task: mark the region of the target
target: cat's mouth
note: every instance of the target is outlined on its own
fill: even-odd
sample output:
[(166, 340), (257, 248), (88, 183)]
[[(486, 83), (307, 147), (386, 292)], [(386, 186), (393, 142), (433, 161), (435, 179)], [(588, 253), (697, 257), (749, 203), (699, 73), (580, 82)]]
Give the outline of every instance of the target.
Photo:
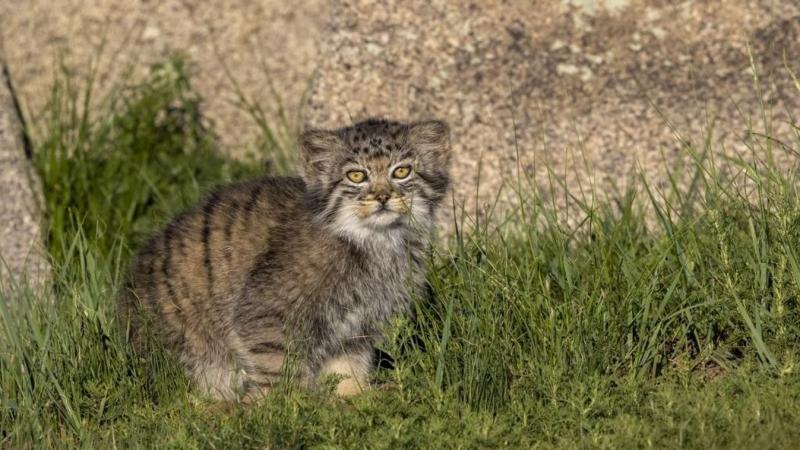
[(400, 213), (386, 205), (380, 205), (372, 212), (371, 217), (378, 217), (382, 218), (389, 217), (395, 217), (400, 216)]
[(388, 227), (394, 227), (402, 223), (403, 214), (394, 209), (390, 204), (380, 204), (372, 206), (372, 211), (364, 218), (369, 225), (381, 229)]
[(386, 202), (372, 201), (361, 201), (356, 208), (356, 214), (360, 219), (364, 225), (377, 229), (384, 230), (388, 228), (395, 228), (404, 224), (404, 220), (408, 210), (404, 201), (400, 198), (393, 198)]
[(357, 208), (359, 215), (363, 218), (374, 216), (389, 215), (402, 215), (404, 211), (403, 205), (396, 201), (391, 201), (384, 203), (374, 201), (376, 202), (361, 202)]

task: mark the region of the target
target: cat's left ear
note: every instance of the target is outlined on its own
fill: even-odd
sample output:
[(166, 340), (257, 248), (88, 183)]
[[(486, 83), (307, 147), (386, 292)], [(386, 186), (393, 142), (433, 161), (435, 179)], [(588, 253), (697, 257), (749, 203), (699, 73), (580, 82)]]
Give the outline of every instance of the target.
[(307, 182), (320, 182), (325, 183), (325, 175), (331, 170), (331, 166), (335, 154), (344, 148), (344, 143), (340, 137), (335, 132), (326, 130), (309, 130), (302, 133), (299, 143), (303, 164), (304, 177)]
[(428, 163), (445, 170), (449, 165), (451, 156), (450, 135), (450, 129), (446, 122), (438, 120), (429, 120), (410, 124), (408, 130), (408, 141), (416, 150), (418, 156)]

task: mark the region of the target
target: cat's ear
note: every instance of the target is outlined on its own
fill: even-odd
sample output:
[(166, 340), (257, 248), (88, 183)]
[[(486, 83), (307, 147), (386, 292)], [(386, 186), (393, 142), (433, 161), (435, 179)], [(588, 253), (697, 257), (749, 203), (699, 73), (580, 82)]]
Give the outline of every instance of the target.
[(316, 182), (324, 181), (324, 177), (331, 169), (331, 165), (334, 159), (334, 155), (343, 150), (345, 146), (341, 138), (334, 131), (320, 130), (309, 130), (302, 133), (299, 143), (300, 150), (303, 162), (303, 166), (304, 176), (307, 182), (315, 181)]
[(437, 120), (429, 120), (409, 124), (407, 138), (409, 143), (416, 151), (419, 157), (428, 163), (436, 165), (440, 168), (445, 169), (449, 164), (451, 156), (450, 139), (450, 131), (449, 126), (445, 122)]

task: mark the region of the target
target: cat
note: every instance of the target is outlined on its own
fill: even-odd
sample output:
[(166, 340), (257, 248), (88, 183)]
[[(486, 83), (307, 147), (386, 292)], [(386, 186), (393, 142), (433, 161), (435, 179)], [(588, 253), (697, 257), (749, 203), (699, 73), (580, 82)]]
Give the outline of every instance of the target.
[(292, 367), (297, 383), (312, 388), (325, 375), (338, 375), (337, 395), (356, 395), (369, 387), (375, 345), (382, 339), (382, 328), (393, 315), (407, 313), (411, 299), (425, 284), (424, 258), (434, 226), (436, 212), (449, 188), (450, 136), (448, 124), (435, 120), (407, 123), (371, 119), (337, 130), (307, 130), (299, 140), (303, 177), (268, 177), (229, 186), (211, 193), (195, 207), (181, 214), (145, 244), (133, 262), (127, 287), (120, 301), (120, 312), (132, 343), (139, 346), (150, 328), (175, 354), (191, 380), (203, 394), (225, 400), (259, 398)]

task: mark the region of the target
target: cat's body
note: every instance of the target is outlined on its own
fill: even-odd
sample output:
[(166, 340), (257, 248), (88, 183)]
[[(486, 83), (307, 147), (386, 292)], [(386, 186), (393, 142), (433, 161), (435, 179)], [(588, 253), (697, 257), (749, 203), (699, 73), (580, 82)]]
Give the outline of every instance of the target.
[(304, 384), (313, 385), (320, 375), (334, 373), (346, 377), (336, 389), (342, 394), (358, 393), (367, 386), (374, 345), (381, 337), (381, 328), (391, 315), (404, 312), (413, 293), (424, 285), (422, 261), (434, 215), (448, 185), (449, 146), (446, 126), (438, 121), (409, 125), (373, 120), (335, 131), (312, 131), (304, 134), (301, 145), (305, 165), (304, 178), (271, 178), (230, 186), (208, 196), (200, 205), (176, 218), (163, 232), (152, 238), (140, 253), (132, 269), (130, 288), (121, 305), (134, 339), (147, 320), (175, 353), (201, 391), (226, 400), (264, 390), (284, 373), (288, 355), (296, 355), (295, 371)]

